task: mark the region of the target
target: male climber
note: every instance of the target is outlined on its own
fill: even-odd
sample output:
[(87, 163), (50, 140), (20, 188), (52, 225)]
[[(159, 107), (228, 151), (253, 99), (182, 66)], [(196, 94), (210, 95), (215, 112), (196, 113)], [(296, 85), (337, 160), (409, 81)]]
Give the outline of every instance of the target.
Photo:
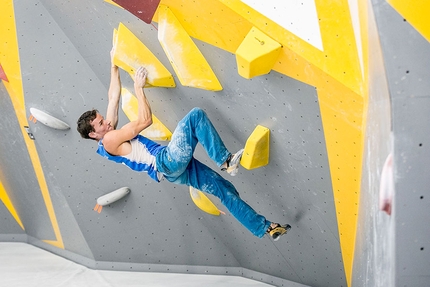
[[(238, 220), (254, 235), (261, 238), (267, 233), (276, 241), (292, 227), (288, 224), (282, 225), (268, 221), (264, 216), (258, 214), (246, 203), (241, 198), (233, 185), (214, 171), (194, 158), (193, 153), (198, 142), (202, 145), (211, 159), (223, 170), (233, 176), (237, 173), (243, 149), (233, 155), (225, 147), (219, 135), (204, 111), (199, 108), (192, 109), (178, 124), (167, 146), (162, 146), (139, 134), (143, 130), (152, 125), (152, 115), (151, 108), (143, 89), (145, 85), (147, 76), (147, 70), (141, 66), (135, 73), (134, 86), (138, 102), (138, 115), (137, 120), (129, 122), (120, 129), (116, 129), (118, 121), (118, 113), (121, 85), (118, 67), (112, 61), (110, 86), (108, 93), (109, 98), (106, 118), (99, 114), (97, 110), (88, 111), (82, 114), (77, 123), (77, 129), (83, 138), (99, 141), (97, 153), (118, 163), (123, 163), (133, 170), (147, 172), (150, 177), (159, 183), (162, 178), (176, 184), (184, 184), (213, 195), (219, 198), (233, 216)], [(111, 59), (113, 56), (113, 51), (111, 51)]]

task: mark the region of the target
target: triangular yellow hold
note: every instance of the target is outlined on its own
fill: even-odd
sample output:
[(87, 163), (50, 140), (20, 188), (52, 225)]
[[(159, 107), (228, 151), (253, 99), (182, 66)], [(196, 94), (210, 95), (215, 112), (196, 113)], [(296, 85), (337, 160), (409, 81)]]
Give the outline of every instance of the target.
[(141, 66), (143, 66), (148, 70), (147, 87), (151, 86), (160, 87), (175, 87), (175, 83), (172, 75), (147, 47), (134, 35), (124, 24), (120, 23), (117, 31), (114, 29), (113, 38), (115, 49), (113, 60), (115, 65), (128, 72), (133, 79), (135, 71)]
[(186, 31), (182, 26), (173, 13), (166, 5), (159, 5), (158, 10), (158, 38), (176, 73), (182, 85), (197, 88), (214, 91), (218, 91), (222, 90), (222, 87), (216, 76), (205, 58)]
[(216, 216), (220, 215), (220, 211), (218, 209), (203, 192), (190, 186), (190, 195), (193, 201), (196, 205), (198, 207), (202, 210), (208, 213)]
[(269, 162), (269, 155), (270, 135), (270, 131), (268, 128), (258, 125), (248, 139), (245, 145), (244, 152), (240, 163), (244, 168), (249, 169), (253, 169), (267, 165)]
[[(151, 126), (147, 128), (143, 131), (140, 134), (148, 138), (153, 140), (168, 141), (171, 139), (172, 134), (168, 128), (153, 114), (152, 117), (153, 122)], [(138, 101), (136, 97), (130, 92), (126, 88), (122, 88), (121, 92), (122, 94), (122, 108), (124, 112), (131, 122), (137, 119), (138, 105)]]
[(280, 54), (282, 46), (277, 42), (258, 29), (253, 27), (247, 35), (236, 51), (236, 57), (238, 72), (241, 76), (247, 79), (269, 73), (273, 67)]

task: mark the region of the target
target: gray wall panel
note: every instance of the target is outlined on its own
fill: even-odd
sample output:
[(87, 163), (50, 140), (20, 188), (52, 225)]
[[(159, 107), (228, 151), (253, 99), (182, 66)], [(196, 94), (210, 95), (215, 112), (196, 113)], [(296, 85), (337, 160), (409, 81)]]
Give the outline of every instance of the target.
[(426, 286), (430, 284), (430, 260), (428, 255), (430, 232), (429, 224), (423, 224), (430, 216), (428, 202), (430, 181), (427, 173), (430, 157), (430, 152), (428, 148), (430, 140), (430, 130), (428, 126), (430, 110), (430, 84), (428, 80), (430, 76), (430, 69), (428, 65), (430, 57), (430, 43), (388, 4), (383, 1), (373, 1), (376, 20), (380, 37), (388, 83), (392, 102), (395, 178), (395, 197), (393, 218), (395, 222), (395, 286)]
[(55, 239), (53, 231), (44, 202), (42, 194), (28, 153), (14, 109), (8, 94), (2, 83), (0, 94), (0, 113), (4, 119), (0, 121), (0, 130), (2, 135), (0, 138), (0, 173), (0, 179), (24, 226), (27, 234), (33, 236), (45, 239)]
[(25, 232), (20, 226), (7, 208), (3, 202), (0, 202), (0, 241), (3, 240), (3, 239), (2, 235), (13, 234), (25, 234)]
[(372, 8), (368, 8), (369, 18), (369, 104), (367, 113), (366, 130), (362, 183), (360, 198), (359, 213), (354, 261), (352, 286), (393, 286), (395, 282), (395, 271), (394, 266), (395, 256), (394, 243), (395, 245), (394, 232), (395, 223), (392, 217), (380, 210), (380, 189), (382, 169), (388, 155), (393, 152), (392, 117), (391, 102), (384, 64), (382, 50)]

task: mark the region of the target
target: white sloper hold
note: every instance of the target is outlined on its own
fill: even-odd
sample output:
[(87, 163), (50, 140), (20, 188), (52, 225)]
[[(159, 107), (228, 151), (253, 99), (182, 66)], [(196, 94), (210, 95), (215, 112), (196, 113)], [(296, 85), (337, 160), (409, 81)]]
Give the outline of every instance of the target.
[(97, 204), (100, 206), (104, 206), (110, 204), (117, 201), (125, 196), (130, 193), (131, 189), (127, 187), (123, 187), (116, 190), (106, 194), (102, 196), (97, 199)]
[(35, 108), (30, 108), (30, 112), (35, 119), (41, 123), (47, 126), (55, 129), (64, 130), (70, 129), (70, 126), (66, 123), (42, 111)]

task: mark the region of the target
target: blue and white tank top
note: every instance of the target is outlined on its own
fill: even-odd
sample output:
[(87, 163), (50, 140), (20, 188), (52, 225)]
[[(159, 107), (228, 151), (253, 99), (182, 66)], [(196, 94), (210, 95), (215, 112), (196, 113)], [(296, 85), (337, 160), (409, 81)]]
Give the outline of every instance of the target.
[(106, 158), (115, 162), (124, 164), (130, 168), (135, 171), (142, 172), (147, 172), (150, 177), (159, 183), (163, 175), (157, 171), (156, 162), (156, 155), (165, 147), (141, 135), (138, 135), (130, 141), (132, 148), (132, 150), (130, 154), (123, 156), (115, 156), (108, 153), (105, 149), (103, 145), (102, 140), (99, 141), (97, 153)]

